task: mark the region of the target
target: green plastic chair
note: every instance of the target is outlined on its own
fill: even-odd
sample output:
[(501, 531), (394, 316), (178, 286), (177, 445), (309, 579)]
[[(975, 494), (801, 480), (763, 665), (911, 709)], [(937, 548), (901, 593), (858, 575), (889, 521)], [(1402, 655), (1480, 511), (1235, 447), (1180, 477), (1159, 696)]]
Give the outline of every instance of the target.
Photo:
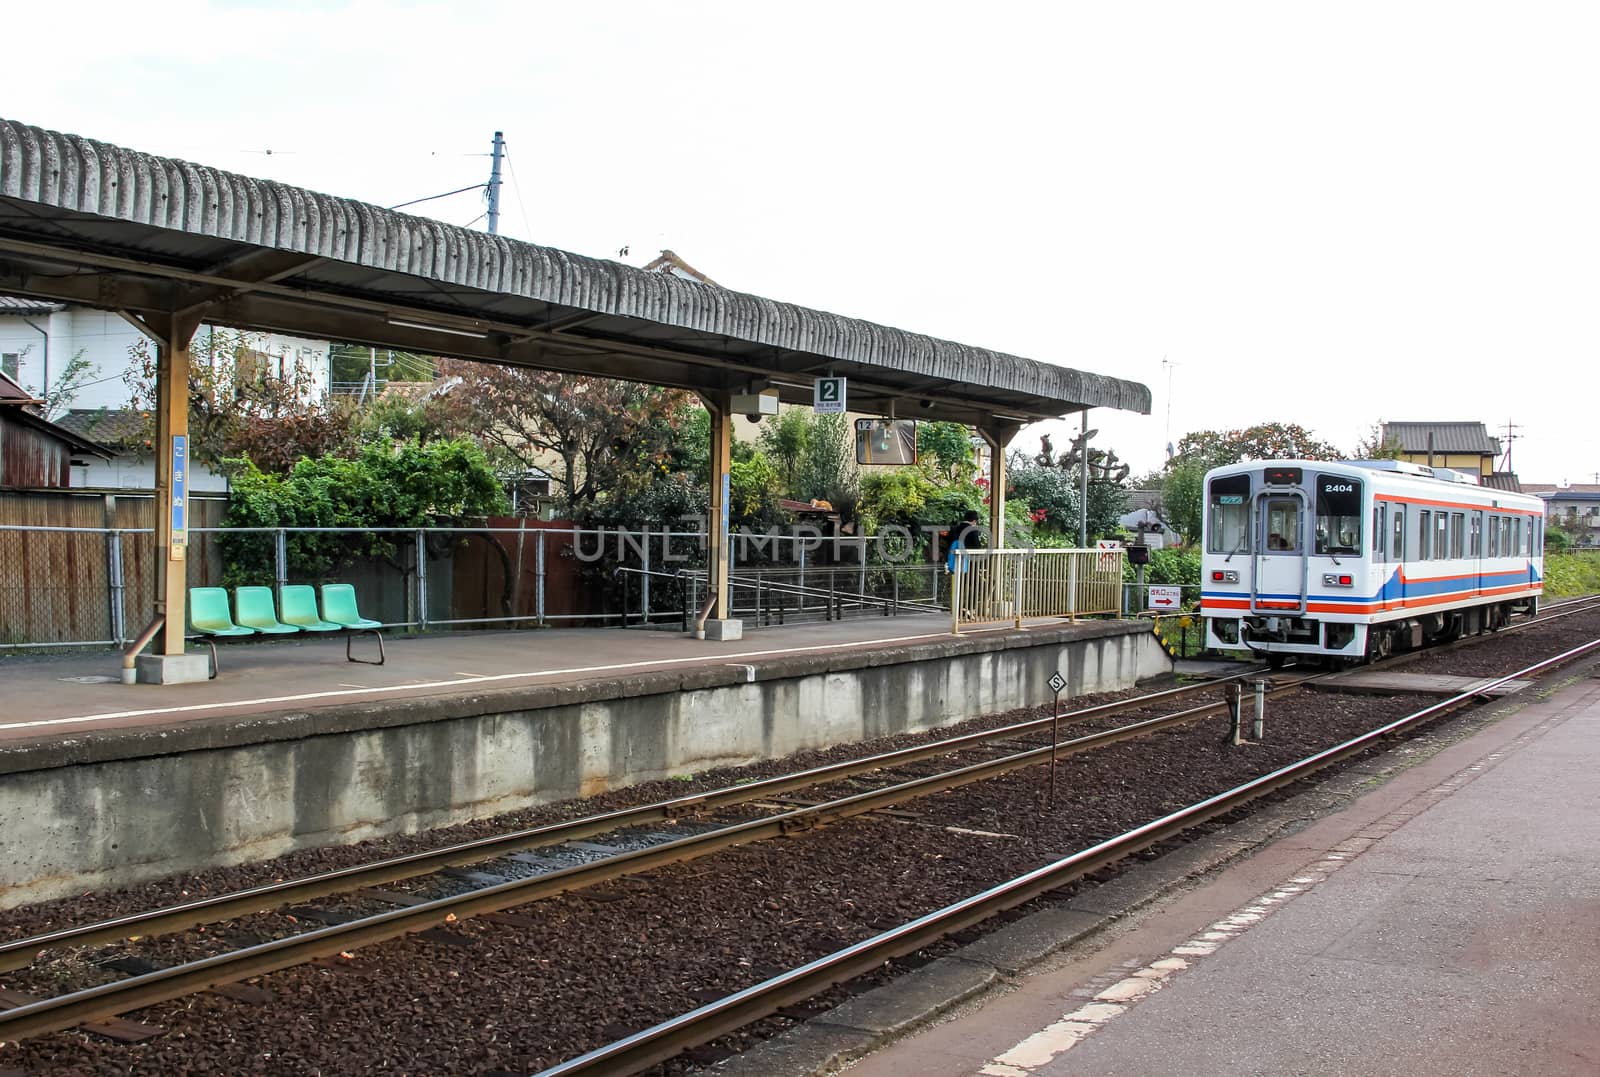
[[(381, 622), (363, 618), (358, 611), (353, 584), (324, 584), (321, 588), (322, 610), (323, 619), (351, 632), (346, 637), (348, 661), (382, 665), (386, 660), (383, 637), (380, 631)], [(356, 658), (352, 655), (351, 644), (355, 634), (372, 634), (377, 641), (379, 657), (376, 661)]]
[(271, 588), (261, 586), (248, 586), (235, 589), (235, 616), (238, 623), (264, 634), (291, 634), (299, 631), (299, 627), (284, 624), (277, 619)]
[(237, 624), (232, 620), (226, 589), (218, 587), (195, 587), (190, 589), (190, 623), (198, 633), (210, 636), (227, 637), (248, 636), (256, 634), (254, 628)]
[(327, 632), (338, 631), (344, 626), (321, 619), (318, 613), (314, 587), (307, 585), (285, 585), (280, 592), (281, 622), (308, 632)]

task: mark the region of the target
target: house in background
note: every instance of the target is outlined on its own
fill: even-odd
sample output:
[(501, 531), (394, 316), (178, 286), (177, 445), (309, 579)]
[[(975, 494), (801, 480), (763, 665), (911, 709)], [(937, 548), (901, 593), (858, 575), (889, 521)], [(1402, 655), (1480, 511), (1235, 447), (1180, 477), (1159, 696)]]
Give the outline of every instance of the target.
[[(147, 443), (147, 419), (130, 408), (137, 363), (135, 356), (148, 338), (114, 312), (0, 294), (0, 370), (31, 396), (47, 403), (51, 418), (69, 434), (112, 450), (110, 456), (84, 456), (74, 462), (73, 486), (115, 489), (154, 489), (154, 461)], [(191, 344), (192, 362), (231, 363), (230, 377), (251, 378), (268, 374), (291, 382), (306, 401), (323, 399), (330, 390), (330, 342), (273, 334), (244, 334), (201, 324)], [(226, 491), (225, 479), (196, 464), (191, 473), (191, 489), (197, 493)], [(232, 334), (223, 347), (218, 339)]]
[(1523, 486), (1523, 492), (1535, 494), (1545, 501), (1547, 522), (1552, 525), (1557, 525), (1572, 535), (1575, 545), (1586, 547), (1600, 547), (1600, 484), (1573, 484), (1566, 486), (1530, 483)]
[(41, 413), (42, 401), (0, 371), (0, 489), (57, 489), (70, 487), (75, 470), (89, 461), (110, 459), (111, 454), (99, 445), (45, 419)]
[(641, 267), (644, 271), (660, 273), (717, 287), (721, 287), (717, 282), (690, 265), (674, 252), (664, 248), (657, 257)]
[(1496, 461), (1502, 452), (1500, 439), (1490, 436), (1483, 422), (1387, 422), (1382, 424), (1380, 437), (1383, 444), (1399, 446), (1402, 460), (1433, 467), (1444, 467), (1478, 476), (1481, 481), (1496, 473)]

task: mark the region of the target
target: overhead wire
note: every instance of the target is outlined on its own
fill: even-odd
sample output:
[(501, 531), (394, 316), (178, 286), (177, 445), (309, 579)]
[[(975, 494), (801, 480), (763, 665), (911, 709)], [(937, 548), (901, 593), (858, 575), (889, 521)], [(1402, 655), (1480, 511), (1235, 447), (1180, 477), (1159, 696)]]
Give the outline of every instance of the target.
[(523, 215), (525, 233), (531, 241), (532, 235), (532, 223), (527, 213), (521, 192), (520, 183), (517, 178), (515, 167), (510, 157), (508, 145), (503, 147), (503, 152), (514, 190), (518, 199), (519, 207)]
[(477, 190), (481, 187), (488, 187), (485, 181), (480, 184), (474, 184), (468, 187), (461, 187), (455, 190), (446, 190), (445, 194), (439, 195), (429, 195), (425, 198), (411, 198), (411, 202), (403, 202), (396, 206), (389, 206), (390, 210), (402, 210), (408, 206), (418, 205), (419, 202), (433, 202), (439, 198), (447, 198), (451, 195), (465, 194), (471, 190)]

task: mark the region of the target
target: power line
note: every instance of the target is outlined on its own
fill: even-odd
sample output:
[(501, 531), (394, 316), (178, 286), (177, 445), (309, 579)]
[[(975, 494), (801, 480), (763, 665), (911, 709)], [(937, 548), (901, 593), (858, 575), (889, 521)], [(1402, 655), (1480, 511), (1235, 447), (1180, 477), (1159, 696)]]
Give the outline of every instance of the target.
[(425, 198), (411, 198), (411, 202), (403, 202), (396, 206), (389, 206), (390, 210), (402, 210), (408, 206), (418, 205), (419, 202), (433, 202), (439, 198), (447, 198), (451, 195), (465, 194), (471, 190), (481, 190), (489, 184), (473, 184), (469, 187), (463, 187), (457, 190), (446, 190), (445, 194), (439, 195), (431, 195)]
[(519, 208), (523, 214), (525, 233), (531, 241), (532, 235), (531, 221), (527, 213), (521, 192), (514, 165), (509, 155), (508, 143), (503, 149), (503, 151), (512, 182), (513, 188), (518, 200)]

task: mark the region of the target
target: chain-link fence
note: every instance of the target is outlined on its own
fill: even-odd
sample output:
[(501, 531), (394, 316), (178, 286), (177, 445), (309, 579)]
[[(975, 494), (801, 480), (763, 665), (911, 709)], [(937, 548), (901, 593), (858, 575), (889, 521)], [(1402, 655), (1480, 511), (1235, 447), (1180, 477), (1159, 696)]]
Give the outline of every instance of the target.
[[(480, 527), (378, 528), (189, 528), (184, 571), (187, 587), (351, 583), (363, 614), (393, 628), (422, 629), (595, 624), (686, 626), (706, 595), (707, 535), (700, 531), (582, 529), (518, 520)], [(0, 649), (125, 645), (150, 618), (157, 586), (157, 538), (150, 528), (94, 528), (0, 525)], [(948, 602), (948, 579), (941, 566), (897, 560), (905, 552), (898, 539), (744, 534), (733, 536), (729, 595), (734, 615), (757, 625), (936, 610)]]

